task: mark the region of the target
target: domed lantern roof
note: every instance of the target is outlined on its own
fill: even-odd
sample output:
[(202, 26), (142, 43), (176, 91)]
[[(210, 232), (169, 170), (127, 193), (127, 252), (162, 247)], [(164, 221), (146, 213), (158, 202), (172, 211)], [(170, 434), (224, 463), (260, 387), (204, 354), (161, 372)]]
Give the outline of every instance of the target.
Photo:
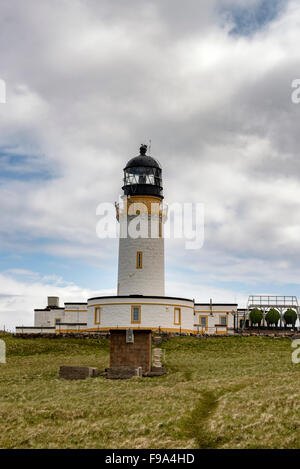
[(158, 161), (152, 157), (147, 155), (147, 145), (141, 145), (140, 150), (140, 155), (133, 158), (128, 162), (124, 170), (124, 187), (123, 185), (124, 194), (128, 196), (141, 195), (148, 195), (157, 196), (163, 199), (162, 174), (161, 166)]

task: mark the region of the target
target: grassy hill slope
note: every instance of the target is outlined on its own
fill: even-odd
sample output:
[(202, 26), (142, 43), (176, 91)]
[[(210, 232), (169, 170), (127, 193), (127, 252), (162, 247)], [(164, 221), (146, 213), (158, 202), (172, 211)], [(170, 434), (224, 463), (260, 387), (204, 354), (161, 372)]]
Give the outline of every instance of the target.
[(108, 341), (65, 339), (39, 339), (29, 340), (17, 339), (9, 335), (1, 335), (0, 339), (5, 340), (7, 348), (7, 365), (0, 364), (0, 448), (227, 448), (300, 448), (300, 392), (298, 384), (300, 377), (300, 365), (293, 365), (291, 359), (291, 341), (254, 337), (238, 337), (213, 339), (179, 338), (169, 340), (162, 345), (164, 358), (169, 374), (158, 378), (146, 378), (127, 381), (111, 381), (101, 377), (81, 381), (71, 382), (58, 379), (58, 370), (60, 365), (96, 366), (101, 370), (108, 366), (109, 356)]

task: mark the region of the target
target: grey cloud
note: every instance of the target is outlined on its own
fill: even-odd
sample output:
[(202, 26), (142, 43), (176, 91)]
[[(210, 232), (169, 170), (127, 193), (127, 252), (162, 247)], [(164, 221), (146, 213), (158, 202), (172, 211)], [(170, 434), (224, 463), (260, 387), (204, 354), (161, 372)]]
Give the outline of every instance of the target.
[[(49, 242), (44, 248), (47, 252), (83, 258), (90, 262), (96, 257), (103, 266), (116, 261), (116, 243), (100, 242), (95, 236), (96, 208), (99, 202), (116, 201), (122, 182), (122, 169), (129, 158), (135, 155), (142, 140), (152, 139), (152, 152), (163, 164), (166, 201), (203, 201), (207, 207), (206, 243), (203, 250), (192, 255), (169, 246), (176, 271), (185, 256), (190, 270), (199, 269), (199, 281), (205, 282), (205, 271), (218, 283), (226, 275), (234, 282), (238, 277), (238, 268), (243, 267), (242, 279), (245, 285), (252, 284), (256, 265), (260, 273), (259, 278), (290, 280), (297, 277), (300, 254), (297, 234), (299, 230), (299, 149), (298, 122), (300, 107), (290, 103), (290, 80), (297, 78), (298, 66), (295, 45), (299, 39), (298, 22), (300, 10), (296, 2), (290, 2), (290, 8), (265, 29), (249, 39), (229, 36), (216, 2), (189, 1), (184, 7), (180, 1), (84, 1), (13, 1), (2, 1), (1, 42), (2, 71), (9, 87), (9, 102), (0, 108), (1, 144), (13, 143), (39, 156), (38, 169), (47, 168), (52, 177), (46, 181), (1, 181), (0, 196), (2, 245), (17, 245), (19, 249), (35, 249), (33, 240), (47, 235)], [(282, 261), (288, 262), (288, 269), (282, 269)], [(222, 2), (228, 9), (234, 3)]]

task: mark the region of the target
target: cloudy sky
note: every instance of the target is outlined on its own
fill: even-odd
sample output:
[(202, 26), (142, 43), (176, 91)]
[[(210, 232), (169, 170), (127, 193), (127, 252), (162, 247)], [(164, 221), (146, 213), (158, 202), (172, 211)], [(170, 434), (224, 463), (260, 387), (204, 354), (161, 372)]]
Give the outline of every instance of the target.
[(300, 41), (300, 3), (296, 0), (186, 0), (124, 0), (0, 0), (0, 77), (7, 85), (7, 103), (0, 106), (0, 328), (33, 324), (33, 307), (44, 307), (48, 295), (59, 295), (62, 301), (83, 301), (92, 295), (116, 294), (118, 240), (99, 240), (96, 235), (96, 208), (100, 202), (115, 202), (121, 192), (122, 170), (127, 160), (136, 155), (140, 144), (152, 140), (152, 154), (162, 163), (166, 202), (202, 202), (205, 206), (205, 245), (200, 251), (186, 251), (184, 241), (166, 242), (166, 286), (168, 295), (194, 298), (199, 301), (238, 301), (243, 306), (249, 294), (259, 293), (300, 295), (300, 131), (300, 106), (291, 102), (292, 81), (300, 77), (299, 45)]

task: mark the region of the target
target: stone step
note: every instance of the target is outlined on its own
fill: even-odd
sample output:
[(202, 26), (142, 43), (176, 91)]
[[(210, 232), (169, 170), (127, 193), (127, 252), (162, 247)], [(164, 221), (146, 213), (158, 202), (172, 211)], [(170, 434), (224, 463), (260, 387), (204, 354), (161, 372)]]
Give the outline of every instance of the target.
[(83, 380), (89, 378), (94, 377), (98, 375), (98, 369), (93, 367), (89, 367), (69, 366), (61, 366), (59, 372), (59, 378), (61, 379), (72, 380)]

